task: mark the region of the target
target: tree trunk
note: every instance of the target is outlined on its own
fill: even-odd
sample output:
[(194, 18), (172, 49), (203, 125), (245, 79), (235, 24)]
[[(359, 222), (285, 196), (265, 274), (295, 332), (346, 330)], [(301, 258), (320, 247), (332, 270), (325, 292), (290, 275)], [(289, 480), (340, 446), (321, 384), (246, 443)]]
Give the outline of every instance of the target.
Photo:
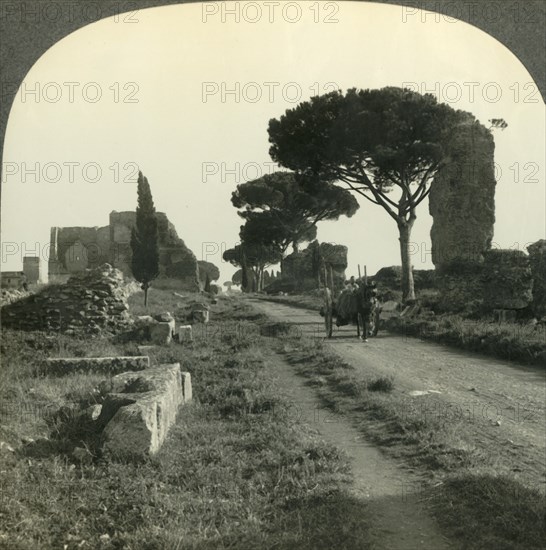
[(148, 284), (144, 284), (144, 303), (145, 307), (147, 307), (147, 303), (148, 291), (149, 286)]
[(260, 266), (256, 269), (258, 269), (258, 281), (257, 288), (258, 292), (262, 291), (263, 289), (263, 276), (264, 270), (263, 266)]
[(248, 270), (245, 262), (244, 264), (243, 262), (242, 269), (241, 288), (242, 292), (248, 292), (249, 281), (248, 280)]
[(410, 242), (410, 237), (414, 219), (410, 218), (410, 220), (402, 222), (398, 224), (400, 237), (399, 238), (400, 244), (402, 271), (402, 299), (403, 303), (410, 301), (415, 299), (414, 283), (411, 259), (409, 246)]
[(298, 243), (295, 239), (292, 244), (293, 250), (294, 253), (298, 253)]

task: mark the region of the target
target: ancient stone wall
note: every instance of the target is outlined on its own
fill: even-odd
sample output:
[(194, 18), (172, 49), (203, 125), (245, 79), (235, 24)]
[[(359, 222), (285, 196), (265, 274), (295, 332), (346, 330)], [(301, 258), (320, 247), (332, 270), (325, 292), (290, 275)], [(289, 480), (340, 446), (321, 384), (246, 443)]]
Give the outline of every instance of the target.
[[(109, 263), (130, 277), (132, 252), (130, 242), (132, 229), (136, 222), (136, 211), (118, 212), (110, 213), (109, 225), (104, 227), (84, 227), (52, 228), (49, 267), (49, 282), (64, 282), (73, 274), (82, 272), (86, 269), (93, 269), (105, 263)], [(160, 248), (160, 277), (178, 279), (181, 289), (194, 291), (199, 290), (199, 282), (197, 261), (194, 255), (185, 245), (184, 241), (179, 238), (174, 227), (164, 213), (157, 213)]]
[(40, 280), (40, 257), (35, 257), (25, 256), (23, 259), (23, 272), (26, 278), (26, 282), (30, 285), (31, 284), (37, 284)]
[(433, 224), (431, 230), (432, 252), (432, 261), (436, 267), (446, 268), (449, 264), (464, 261), (479, 263), (483, 260), (483, 254), (490, 249), (495, 219), (494, 198), (496, 183), (494, 169), (494, 142), (491, 132), (477, 121), (469, 120), (459, 126), (452, 140), (449, 150), (450, 163), (436, 175), (429, 196), (429, 211), (433, 218)]
[(109, 261), (109, 246), (105, 246), (101, 238), (102, 234), (98, 227), (53, 227), (51, 230), (50, 253), (48, 265), (49, 282), (65, 282), (72, 274), (95, 268)]
[(469, 118), (466, 122), (460, 124), (452, 139), (448, 152), (451, 161), (436, 176), (429, 195), (429, 211), (433, 218), (431, 231), (432, 251), (432, 260), (436, 268), (436, 284), (441, 293), (441, 307), (447, 311), (477, 311), (483, 302), (484, 290), (482, 277), (484, 256), (491, 246), (495, 216), (494, 196), (496, 183), (494, 169), (494, 142), (491, 132), (478, 122)]
[(484, 286), (484, 292), (483, 297), (485, 310), (502, 309), (520, 310), (528, 307), (532, 300), (532, 292), (533, 280), (528, 256), (521, 250), (499, 250), (489, 250), (485, 255), (482, 278)]

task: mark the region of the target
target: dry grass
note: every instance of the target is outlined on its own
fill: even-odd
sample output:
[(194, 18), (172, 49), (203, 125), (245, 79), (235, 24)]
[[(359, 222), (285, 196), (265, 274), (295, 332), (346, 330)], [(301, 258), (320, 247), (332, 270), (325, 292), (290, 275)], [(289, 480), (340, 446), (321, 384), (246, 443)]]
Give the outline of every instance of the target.
[(454, 346), (459, 348), (482, 353), (503, 359), (542, 366), (546, 366), (546, 326), (533, 326), (516, 323), (501, 323), (466, 319), (457, 315), (443, 315), (433, 319), (420, 317), (410, 318), (392, 318), (387, 321), (387, 328), (391, 331), (410, 336), (415, 336)]
[[(60, 379), (37, 375), (40, 360), (61, 350), (67, 354), (136, 353), (136, 343), (119, 344), (112, 339), (85, 341), (68, 337), (48, 339), (41, 334), (3, 332), (2, 402), (4, 406), (0, 439), (14, 447), (15, 453), (3, 445), (0, 502), (0, 549), (101, 548), (109, 549), (300, 548), (354, 548), (368, 546), (367, 505), (353, 499), (346, 490), (351, 479), (346, 458), (335, 448), (318, 439), (306, 425), (293, 423), (283, 411), (290, 407), (279, 394), (267, 363), (266, 337), (260, 336), (255, 319), (250, 321), (247, 307), (233, 300), (220, 300), (214, 307), (213, 320), (205, 332), (195, 331), (194, 343), (154, 349), (150, 352), (152, 364), (177, 361), (192, 374), (195, 402), (181, 409), (178, 421), (158, 455), (142, 463), (107, 462), (101, 458), (99, 447), (94, 445), (93, 433), (77, 413), (83, 405), (101, 401), (101, 393), (94, 391), (101, 377), (79, 373)], [(173, 311), (172, 292), (151, 291), (149, 312)], [(89, 449), (88, 461), (79, 462), (70, 455), (74, 445)], [(22, 445), (21, 436), (48, 437), (29, 445)], [(23, 402), (33, 404), (31, 414), (24, 414)], [(132, 303), (138, 303), (139, 295), (131, 297)]]
[[(320, 340), (299, 337), (282, 339), (275, 347), (317, 391), (326, 404), (359, 427), (365, 435), (394, 457), (401, 458), (430, 475), (431, 483), (423, 485), (422, 498), (431, 502), (431, 511), (437, 518), (447, 536), (458, 541), (462, 548), (543, 549), (543, 538), (546, 526), (544, 492), (521, 477), (516, 477), (512, 471), (513, 464), (502, 457), (502, 449), (481, 448), (464, 417), (433, 414), (435, 407), (434, 396), (421, 396), (419, 409), (408, 404), (407, 397), (396, 391), (396, 379), (391, 379), (356, 376), (355, 369), (326, 348)], [(432, 480), (441, 481), (435, 489)]]

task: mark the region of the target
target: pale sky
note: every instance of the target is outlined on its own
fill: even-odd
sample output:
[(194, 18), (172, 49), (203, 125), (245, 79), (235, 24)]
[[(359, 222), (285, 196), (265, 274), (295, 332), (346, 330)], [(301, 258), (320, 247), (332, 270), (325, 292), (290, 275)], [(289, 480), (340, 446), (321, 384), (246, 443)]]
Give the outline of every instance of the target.
[[(486, 127), (490, 118), (505, 118), (509, 128), (495, 132), (497, 172), (495, 246), (520, 248), (545, 236), (546, 213), (545, 172), (545, 107), (529, 73), (511, 52), (490, 36), (469, 24), (430, 14), (426, 17), (398, 6), (350, 2), (332, 3), (300, 2), (281, 3), (231, 2), (172, 6), (142, 10), (124, 20), (107, 19), (77, 31), (50, 48), (29, 72), (12, 109), (5, 139), (2, 209), (2, 270), (22, 270), (22, 256), (41, 253), (42, 276), (46, 275), (50, 226), (107, 226), (109, 212), (136, 209), (136, 166), (148, 177), (157, 210), (165, 212), (196, 257), (214, 262), (221, 270), (220, 283), (228, 279), (235, 269), (221, 260), (222, 251), (237, 244), (241, 221), (229, 199), (236, 186), (272, 170), (267, 131), (268, 121), (314, 95), (336, 89), (407, 86), (422, 92), (430, 91), (455, 108), (471, 111)], [(384, 210), (360, 199), (361, 208), (352, 218), (318, 224), (318, 240), (349, 246), (349, 275), (357, 273), (357, 263), (366, 264), (371, 275), (381, 267), (400, 263), (397, 227)], [(421, 204), (413, 233), (415, 269), (431, 268), (428, 203)], [(239, 14), (239, 21), (224, 11), (227, 6)]]

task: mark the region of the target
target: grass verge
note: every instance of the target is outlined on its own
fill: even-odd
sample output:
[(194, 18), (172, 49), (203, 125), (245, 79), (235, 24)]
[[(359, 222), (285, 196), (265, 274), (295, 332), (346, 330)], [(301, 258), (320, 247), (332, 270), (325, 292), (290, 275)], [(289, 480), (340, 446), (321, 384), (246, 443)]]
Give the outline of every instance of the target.
[(544, 491), (536, 488), (530, 480), (513, 474), (513, 463), (504, 456), (501, 449), (493, 450), (476, 441), (463, 416), (434, 414), (434, 395), (421, 396), (417, 405), (401, 392), (397, 391), (395, 379), (357, 376), (355, 369), (328, 349), (321, 340), (295, 337), (276, 341), (275, 347), (317, 391), (326, 404), (333, 410), (344, 415), (358, 427), (364, 434), (391, 454), (430, 474), (430, 481), (418, 489), (447, 536), (460, 542), (463, 548), (539, 549), (543, 547), (543, 538), (546, 527)]
[[(112, 339), (80, 340), (68, 337), (48, 337), (40, 333), (2, 332), (2, 401), (0, 503), (0, 547), (11, 550), (60, 548), (151, 549), (357, 548), (367, 546), (366, 504), (354, 499), (348, 491), (350, 476), (346, 458), (314, 435), (309, 428), (291, 419), (290, 406), (280, 396), (268, 367), (265, 339), (255, 321), (251, 321), (248, 307), (233, 300), (220, 300), (213, 307), (213, 321), (201, 332), (195, 331), (193, 344), (153, 348), (150, 353), (152, 364), (178, 362), (192, 374), (195, 403), (180, 409), (178, 420), (159, 454), (141, 464), (103, 461), (98, 450), (89, 445), (86, 460), (75, 460), (72, 449), (87, 444), (86, 436), (71, 424), (73, 417), (58, 415), (62, 407), (73, 409), (87, 402), (102, 376), (80, 373), (60, 379), (37, 375), (41, 358), (57, 354), (76, 355), (138, 354), (137, 343)], [(151, 294), (147, 314), (173, 309), (171, 294), (156, 289)], [(35, 444), (22, 443), (22, 436), (44, 442), (38, 455)], [(143, 298), (140, 293), (130, 298), (135, 305)], [(286, 327), (269, 327), (266, 331), (282, 331)], [(52, 425), (50, 411), (56, 419)]]
[[(428, 316), (400, 317), (394, 316), (382, 321), (382, 326), (391, 332), (433, 341), (466, 350), (481, 353), (485, 355), (526, 364), (546, 366), (546, 325), (526, 325), (514, 322), (497, 322), (486, 320), (467, 319), (459, 315), (443, 314), (432, 318)], [(319, 310), (322, 304), (321, 298), (311, 295), (292, 295), (288, 296), (259, 296), (264, 300), (306, 309)]]
[(456, 315), (443, 315), (433, 319), (420, 317), (406, 318), (393, 317), (387, 321), (386, 328), (392, 332), (426, 339), (495, 357), (527, 364), (546, 366), (546, 326), (532, 326), (515, 323), (501, 323), (466, 319)]

